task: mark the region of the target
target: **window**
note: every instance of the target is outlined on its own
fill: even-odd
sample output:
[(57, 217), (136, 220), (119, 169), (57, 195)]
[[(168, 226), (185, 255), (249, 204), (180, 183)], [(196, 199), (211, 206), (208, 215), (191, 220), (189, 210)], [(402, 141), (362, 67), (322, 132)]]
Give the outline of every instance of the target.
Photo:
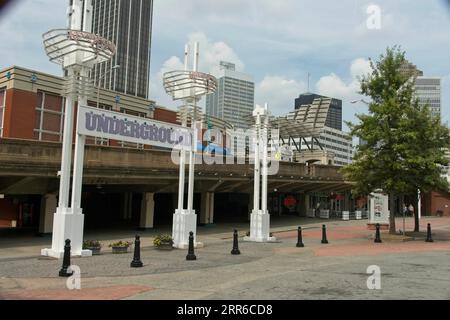
[(58, 142), (62, 141), (64, 105), (64, 100), (61, 96), (45, 92), (38, 91), (38, 100), (36, 108), (36, 119), (34, 131), (34, 136), (37, 140), (44, 141), (53, 141)]
[[(86, 137), (86, 139), (85, 143), (88, 145), (96, 145), (109, 146), (109, 139), (105, 138), (95, 137)], [(98, 107), (99, 109), (108, 110), (112, 110), (112, 106), (100, 103), (99, 102)], [(88, 106), (96, 108), (97, 107), (97, 103), (92, 101), (88, 101)]]
[(5, 105), (6, 95), (6, 91), (3, 87), (1, 90), (0, 88), (0, 137), (3, 137), (3, 125), (4, 121)]

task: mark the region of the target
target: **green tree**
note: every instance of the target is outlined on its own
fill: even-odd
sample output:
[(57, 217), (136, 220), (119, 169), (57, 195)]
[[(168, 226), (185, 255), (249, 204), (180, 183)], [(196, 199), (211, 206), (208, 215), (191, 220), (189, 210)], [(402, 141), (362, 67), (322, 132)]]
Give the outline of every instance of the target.
[(441, 125), (439, 119), (432, 119), (428, 107), (420, 107), (417, 100), (414, 96), (414, 76), (401, 71), (401, 67), (406, 64), (405, 53), (395, 46), (387, 49), (377, 62), (371, 61), (372, 72), (360, 79), (361, 88), (360, 93), (371, 98), (369, 106), (369, 114), (358, 114), (359, 123), (355, 124), (348, 122), (352, 135), (364, 140), (366, 144), (359, 146), (352, 164), (342, 168), (343, 175), (348, 179), (355, 182), (354, 192), (367, 195), (376, 190), (380, 189), (389, 194), (390, 208), (390, 233), (395, 233), (395, 195), (402, 194), (417, 194), (417, 189), (424, 192), (437, 188), (448, 189), (447, 181), (441, 176), (442, 166), (448, 164), (442, 149), (450, 145), (449, 130)]

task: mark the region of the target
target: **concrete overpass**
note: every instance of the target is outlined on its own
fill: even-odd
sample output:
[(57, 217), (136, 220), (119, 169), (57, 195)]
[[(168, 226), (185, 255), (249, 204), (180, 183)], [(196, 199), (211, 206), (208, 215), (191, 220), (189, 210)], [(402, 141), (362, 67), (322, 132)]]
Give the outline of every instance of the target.
[[(171, 159), (171, 154), (167, 151), (132, 149), (91, 145), (86, 147), (84, 165), (83, 192), (94, 192), (101, 189), (103, 193), (119, 193), (130, 192), (143, 194), (141, 210), (153, 211), (145, 207), (155, 207), (154, 194), (173, 194), (175, 199), (178, 188), (178, 167)], [(56, 198), (59, 185), (58, 174), (61, 158), (61, 144), (31, 140), (0, 139), (0, 193), (6, 196), (31, 195), (39, 195), (51, 200), (48, 206), (41, 205), (41, 211), (47, 211), (51, 214)], [(305, 215), (308, 203), (304, 196), (311, 192), (349, 192), (352, 184), (345, 180), (338, 171), (339, 167), (322, 165), (308, 165), (281, 161), (279, 171), (275, 176), (269, 176), (268, 192), (298, 194), (303, 205), (298, 210), (300, 215)], [(214, 194), (225, 193), (252, 194), (253, 188), (253, 164), (237, 164), (209, 165), (203, 164), (196, 165), (195, 182), (195, 192), (201, 195), (200, 221), (212, 222), (214, 211)], [(154, 222), (144, 223), (141, 217), (141, 226), (152, 227)], [(40, 228), (47, 233), (49, 228)]]

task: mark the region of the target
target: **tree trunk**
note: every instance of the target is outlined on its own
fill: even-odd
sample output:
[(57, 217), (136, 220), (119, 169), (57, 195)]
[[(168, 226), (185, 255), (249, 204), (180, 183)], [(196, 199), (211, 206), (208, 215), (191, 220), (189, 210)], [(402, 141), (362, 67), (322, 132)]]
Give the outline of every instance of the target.
[(395, 204), (395, 195), (392, 191), (389, 195), (389, 204), (390, 212), (389, 221), (390, 219), (389, 228), (389, 233), (392, 234), (396, 234), (395, 215), (395, 208), (394, 210)]
[(419, 217), (418, 212), (419, 214), (418, 201), (418, 195), (417, 193), (413, 195), (413, 199), (414, 199), (413, 203), (414, 209), (414, 232), (420, 232), (420, 224)]

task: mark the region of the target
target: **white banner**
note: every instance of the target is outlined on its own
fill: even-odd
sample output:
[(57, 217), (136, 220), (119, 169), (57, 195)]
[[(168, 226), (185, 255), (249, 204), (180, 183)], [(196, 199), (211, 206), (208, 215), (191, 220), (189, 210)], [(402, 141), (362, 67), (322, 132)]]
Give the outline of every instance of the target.
[(83, 106), (78, 107), (77, 126), (77, 133), (83, 135), (116, 140), (161, 147), (183, 149), (188, 150), (192, 145), (192, 130), (182, 126), (130, 115), (122, 113)]

